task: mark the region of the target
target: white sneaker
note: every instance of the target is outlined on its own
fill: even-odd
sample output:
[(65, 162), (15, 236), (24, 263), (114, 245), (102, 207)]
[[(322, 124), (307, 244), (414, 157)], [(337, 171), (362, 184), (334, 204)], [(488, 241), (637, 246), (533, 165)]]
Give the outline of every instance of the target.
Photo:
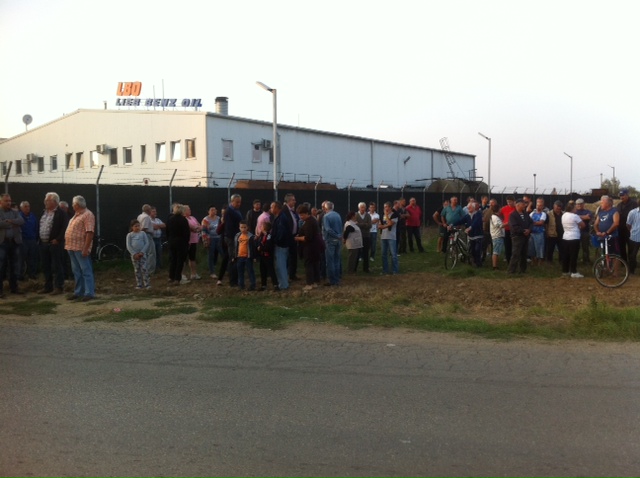
[(181, 285), (189, 284), (191, 281), (185, 277), (183, 275), (183, 277), (180, 282), (180, 286)]
[(571, 274), (571, 278), (584, 278), (584, 275), (581, 274), (577, 272)]
[(182, 277), (181, 275), (182, 280), (188, 280), (188, 277), (186, 275), (182, 274)]
[(191, 275), (191, 280), (200, 280), (201, 278), (202, 277), (197, 274), (193, 275)]
[(309, 291), (313, 290), (314, 287), (311, 285), (307, 285), (303, 287), (303, 291)]
[(213, 279), (218, 279), (217, 275), (216, 274), (212, 274), (209, 276)]

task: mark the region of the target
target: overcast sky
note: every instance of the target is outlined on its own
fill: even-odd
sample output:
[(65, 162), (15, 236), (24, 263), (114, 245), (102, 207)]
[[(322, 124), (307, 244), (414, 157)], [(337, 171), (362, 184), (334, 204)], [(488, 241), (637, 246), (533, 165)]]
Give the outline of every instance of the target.
[(570, 161), (565, 152), (573, 157), (573, 187), (578, 192), (599, 186), (601, 174), (610, 179), (614, 170), (623, 185), (640, 186), (640, 69), (638, 62), (640, 2), (634, 1), (399, 1), (246, 1), (0, 0), (0, 92), (0, 138), (24, 132), (23, 115), (32, 114), (34, 127), (81, 108), (102, 108), (104, 99), (114, 109), (118, 81), (142, 81), (142, 97), (161, 96), (163, 82), (165, 98), (202, 98), (204, 110), (215, 111), (215, 96), (228, 96), (231, 115), (270, 121), (272, 117), (271, 95), (254, 84), (258, 80), (278, 90), (279, 123), (437, 148), (441, 137), (447, 137), (452, 150), (477, 155), (478, 176), (488, 177), (488, 143), (478, 132), (492, 138), (491, 183), (495, 191), (532, 188), (535, 172), (539, 191), (570, 188)]

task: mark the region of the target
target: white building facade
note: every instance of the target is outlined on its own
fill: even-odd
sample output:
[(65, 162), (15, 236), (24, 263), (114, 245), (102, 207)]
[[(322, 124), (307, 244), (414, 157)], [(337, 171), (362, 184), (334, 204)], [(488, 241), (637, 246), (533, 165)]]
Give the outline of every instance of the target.
[[(214, 113), (184, 111), (106, 110), (80, 110), (16, 136), (0, 142), (0, 166), (3, 179), (11, 183), (26, 182), (87, 184), (96, 183), (100, 173), (100, 184), (197, 186), (206, 187), (226, 187), (230, 181), (244, 179), (273, 181), (272, 123)], [(432, 179), (452, 177), (451, 170), (460, 178), (469, 179), (475, 169), (475, 156), (461, 153), (450, 153), (449, 158), (454, 160), (455, 170), (448, 162), (444, 151), (398, 143), (282, 125), (278, 125), (279, 147), (278, 178), (286, 181), (334, 183), (341, 188), (351, 185), (356, 188), (377, 187), (381, 184), (399, 188), (405, 185), (427, 185)]]

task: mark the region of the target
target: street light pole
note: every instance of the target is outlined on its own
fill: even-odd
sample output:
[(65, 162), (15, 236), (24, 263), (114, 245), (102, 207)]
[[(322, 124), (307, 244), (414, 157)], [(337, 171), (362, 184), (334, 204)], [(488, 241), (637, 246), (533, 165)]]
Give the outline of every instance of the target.
[(535, 197), (537, 188), (536, 185), (536, 175), (537, 177), (536, 173), (533, 173), (534, 185), (533, 195), (534, 195)]
[(490, 138), (479, 132), (478, 134), (484, 138), (488, 141), (488, 177), (487, 181), (488, 193), (489, 199), (491, 195), (491, 149), (492, 143)]
[(616, 179), (615, 170), (615, 166), (612, 166), (608, 165), (613, 171), (613, 177), (611, 182), (612, 190), (612, 195), (615, 195), (615, 188), (616, 184), (615, 179)]
[(568, 154), (565, 152), (564, 154), (568, 157), (570, 158), (570, 187), (569, 196), (571, 199), (571, 195), (573, 194), (573, 187), (572, 183), (573, 179), (573, 157)]
[(278, 176), (277, 172), (278, 162), (278, 151), (277, 120), (277, 90), (268, 86), (261, 82), (257, 81), (256, 84), (273, 95), (273, 137), (272, 141), (273, 161), (273, 169), (274, 175), (273, 182), (274, 196), (274, 200), (277, 201), (278, 199), (278, 194), (277, 190), (278, 182), (277, 180)]

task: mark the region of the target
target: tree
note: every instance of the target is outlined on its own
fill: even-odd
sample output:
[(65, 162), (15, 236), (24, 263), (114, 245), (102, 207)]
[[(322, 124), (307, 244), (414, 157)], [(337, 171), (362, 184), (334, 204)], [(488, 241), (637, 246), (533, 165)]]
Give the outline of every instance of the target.
[(636, 188), (632, 186), (621, 186), (619, 178), (611, 179), (605, 179), (602, 181), (601, 188), (607, 189), (612, 196), (618, 194), (621, 189), (625, 189), (629, 190), (629, 195), (633, 197), (638, 197), (638, 192)]

